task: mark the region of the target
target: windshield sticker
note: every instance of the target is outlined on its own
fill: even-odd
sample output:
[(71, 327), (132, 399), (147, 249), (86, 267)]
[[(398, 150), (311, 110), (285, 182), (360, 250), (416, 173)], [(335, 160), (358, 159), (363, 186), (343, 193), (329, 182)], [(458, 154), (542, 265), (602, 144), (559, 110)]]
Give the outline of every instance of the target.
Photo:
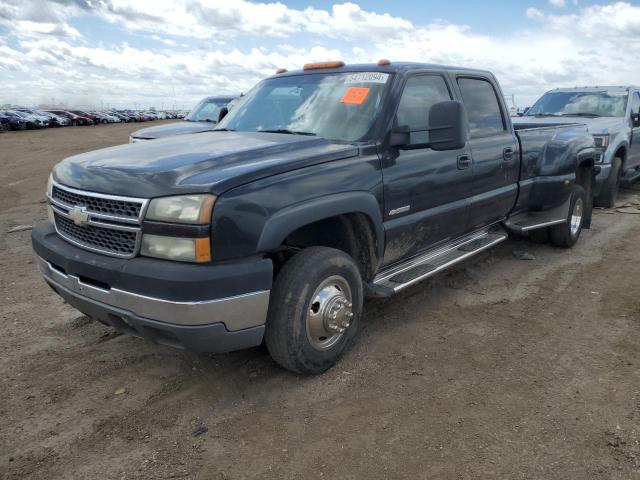
[(347, 89), (347, 90), (341, 101), (343, 104), (352, 105), (361, 105), (366, 99), (369, 93), (370, 89), (369, 88), (351, 87)]
[(346, 76), (345, 80), (345, 84), (362, 83), (379, 83), (384, 84), (387, 80), (389, 75), (387, 73), (377, 72), (361, 72), (357, 73), (353, 73)]

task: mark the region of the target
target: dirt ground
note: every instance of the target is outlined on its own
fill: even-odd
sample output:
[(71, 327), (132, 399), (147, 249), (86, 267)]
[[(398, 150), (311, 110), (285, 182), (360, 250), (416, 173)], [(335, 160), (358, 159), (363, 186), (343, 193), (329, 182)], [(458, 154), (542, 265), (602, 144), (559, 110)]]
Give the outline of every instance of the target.
[[(1, 134), (0, 139), (0, 353), (0, 479), (299, 479), (640, 479), (640, 215), (598, 211), (592, 227), (571, 252), (514, 239), (452, 271), (387, 300), (367, 300), (360, 335), (345, 359), (327, 374), (313, 378), (297, 377), (276, 367), (263, 348), (216, 356), (197, 355), (117, 334), (64, 304), (41, 280), (33, 260), (29, 232), (6, 233), (13, 226), (45, 221), (44, 190), (50, 168), (66, 156), (127, 141), (129, 133), (141, 126), (127, 124)], [(536, 256), (532, 261), (518, 260), (512, 253), (521, 249)], [(624, 200), (640, 199), (640, 186), (624, 192)]]

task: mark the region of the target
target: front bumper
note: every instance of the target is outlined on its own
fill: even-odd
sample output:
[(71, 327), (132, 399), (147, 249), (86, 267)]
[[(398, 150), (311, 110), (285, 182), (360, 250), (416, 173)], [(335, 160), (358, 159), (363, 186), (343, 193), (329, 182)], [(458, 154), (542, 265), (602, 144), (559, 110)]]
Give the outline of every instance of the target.
[(271, 261), (258, 259), (247, 262), (222, 265), (198, 265), (143, 258), (125, 260), (92, 253), (66, 242), (56, 234), (51, 225), (43, 225), (35, 228), (32, 235), (33, 246), (38, 256), (38, 265), (47, 283), (70, 304), (87, 315), (126, 333), (145, 338), (154, 342), (204, 352), (223, 352), (259, 345), (262, 340), (268, 307), (272, 274)]

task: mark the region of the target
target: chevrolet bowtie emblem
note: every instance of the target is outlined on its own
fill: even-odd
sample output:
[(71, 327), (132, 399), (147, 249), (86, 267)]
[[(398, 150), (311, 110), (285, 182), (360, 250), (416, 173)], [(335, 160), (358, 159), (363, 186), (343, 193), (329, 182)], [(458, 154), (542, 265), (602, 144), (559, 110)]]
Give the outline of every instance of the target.
[(89, 222), (90, 215), (87, 212), (85, 207), (76, 207), (69, 209), (68, 216), (73, 220), (76, 225), (81, 226), (86, 226)]

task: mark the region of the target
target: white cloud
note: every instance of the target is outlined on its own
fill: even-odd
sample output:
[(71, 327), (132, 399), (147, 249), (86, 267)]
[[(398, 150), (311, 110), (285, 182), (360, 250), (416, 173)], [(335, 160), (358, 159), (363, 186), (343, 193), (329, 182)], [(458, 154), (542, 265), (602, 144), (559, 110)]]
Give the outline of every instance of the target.
[(529, 19), (538, 20), (544, 19), (544, 13), (541, 11), (533, 7), (530, 7), (526, 10), (526, 14)]
[[(462, 25), (440, 22), (418, 25), (390, 14), (368, 11), (353, 3), (336, 4), (326, 9), (315, 8), (295, 9), (280, 3), (252, 3), (245, 0), (183, 0), (176, 2), (165, 0), (56, 0), (56, 5), (33, 0), (6, 0), (0, 6), (0, 26), (8, 30), (11, 42), (0, 41), (0, 75), (3, 79), (0, 102), (31, 103), (50, 102), (52, 98), (73, 103), (169, 105), (175, 102), (189, 106), (206, 94), (243, 92), (279, 67), (294, 69), (309, 61), (340, 59), (350, 62), (372, 62), (379, 58), (459, 65), (492, 70), (496, 73), (506, 93), (513, 93), (521, 105), (529, 104), (545, 90), (559, 86), (638, 83), (640, 66), (632, 60), (631, 47), (640, 41), (640, 7), (626, 2), (590, 6), (560, 14), (530, 7), (524, 12), (530, 23), (528, 28), (489, 35)], [(131, 31), (133, 38), (144, 38), (146, 47), (152, 39), (157, 46), (144, 48), (131, 44), (97, 42), (87, 34), (83, 37), (73, 26), (86, 15), (93, 15)], [(272, 38), (273, 47), (267, 49), (264, 38)]]
[(549, 0), (549, 3), (553, 6), (557, 8), (562, 8), (566, 6), (566, 4), (565, 0)]

